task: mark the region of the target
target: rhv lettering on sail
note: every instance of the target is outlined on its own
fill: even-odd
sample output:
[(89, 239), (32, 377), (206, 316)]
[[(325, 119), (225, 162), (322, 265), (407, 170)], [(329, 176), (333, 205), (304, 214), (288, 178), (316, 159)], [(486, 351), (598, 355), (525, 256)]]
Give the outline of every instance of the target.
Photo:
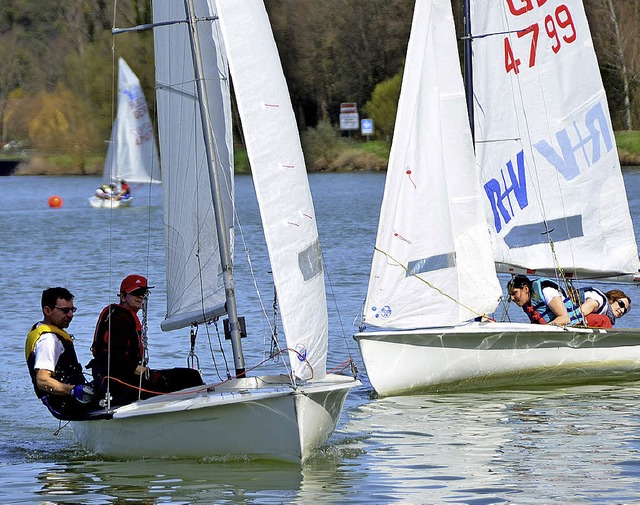
[[(571, 126), (557, 131), (555, 135), (559, 148), (559, 152), (544, 139), (532, 144), (536, 149), (568, 182), (581, 174), (580, 167), (589, 168), (600, 160), (604, 151), (609, 152), (614, 148), (613, 135), (609, 126), (602, 103), (599, 102), (587, 110), (581, 122), (574, 121)], [(500, 170), (501, 182), (494, 178), (485, 183), (484, 188), (492, 209), (496, 231), (500, 232), (504, 224), (508, 223), (518, 212), (528, 206), (528, 201), (524, 151), (516, 153), (515, 168), (512, 159), (506, 162), (506, 174), (504, 168)], [(511, 199), (512, 193), (518, 206), (516, 207)]]

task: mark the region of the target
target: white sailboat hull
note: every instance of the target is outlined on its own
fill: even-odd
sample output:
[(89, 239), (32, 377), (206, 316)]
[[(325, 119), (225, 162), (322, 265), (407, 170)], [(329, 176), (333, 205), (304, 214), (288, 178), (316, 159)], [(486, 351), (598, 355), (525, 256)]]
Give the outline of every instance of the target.
[(133, 200), (133, 196), (127, 199), (117, 200), (111, 198), (107, 199), (100, 198), (96, 196), (93, 196), (88, 199), (90, 204), (94, 208), (114, 208), (127, 207), (131, 206)]
[(310, 381), (294, 390), (288, 384), (288, 378), (283, 376), (267, 376), (232, 380), (209, 391), (187, 390), (179, 393), (160, 396), (115, 409), (111, 419), (73, 422), (77, 442), (91, 452), (117, 458), (165, 457), (184, 458), (226, 458), (243, 457), (302, 462), (309, 456), (312, 450), (325, 442), (337, 425), (346, 396), (351, 389), (361, 383), (350, 377), (331, 374), (319, 381)]
[(640, 378), (640, 331), (627, 329), (601, 330), (532, 325), (523, 323), (471, 323), (463, 326), (417, 330), (362, 332), (354, 336), (359, 345), (371, 384), (379, 395), (384, 396), (439, 391), (463, 391), (501, 387), (522, 387), (536, 385), (556, 385), (631, 380)]

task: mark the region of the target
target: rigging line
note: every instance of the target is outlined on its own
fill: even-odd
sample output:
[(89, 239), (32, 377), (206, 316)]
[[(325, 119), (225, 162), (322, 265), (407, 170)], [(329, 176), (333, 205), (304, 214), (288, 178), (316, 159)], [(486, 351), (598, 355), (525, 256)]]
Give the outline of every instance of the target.
[[(269, 328), (270, 340), (278, 351), (276, 355), (282, 352), (277, 338), (276, 329), (271, 324), (264, 301), (257, 280), (251, 257), (243, 229), (241, 221), (238, 214), (233, 193), (234, 184), (223, 171), (223, 176), (224, 186), (229, 194), (229, 199), (232, 203), (232, 209), (234, 220), (238, 227), (247, 263), (263, 317), (263, 322), (266, 322)], [(236, 125), (242, 145), (246, 147), (242, 125), (239, 115), (239, 111), (235, 95), (229, 90), (231, 101), (231, 112), (233, 119), (232, 124)], [(227, 86), (231, 87), (231, 77), (229, 73), (228, 59), (225, 54), (224, 60), (225, 68), (219, 70), (220, 79), (226, 82)], [(288, 375), (292, 376), (292, 372), (287, 362), (283, 360), (283, 364)], [(263, 341), (263, 357), (267, 347), (265, 341)], [(235, 169), (229, 175), (232, 179), (235, 173)], [(224, 46), (224, 41), (220, 40), (220, 45)], [(268, 356), (273, 357), (274, 355), (271, 351)], [(214, 20), (218, 20), (217, 16)]]
[[(234, 200), (233, 203), (233, 209), (235, 221), (238, 227), (239, 233), (244, 250), (245, 255), (250, 274), (258, 300), (259, 305), (263, 316), (263, 322), (265, 322), (269, 328), (272, 343), (274, 344), (277, 351), (275, 355), (281, 354), (282, 353), (282, 349), (277, 338), (274, 338), (275, 334), (275, 329), (271, 322), (259, 287), (252, 260), (245, 236), (242, 224)], [(292, 371), (285, 359), (282, 362), (288, 375), (292, 376)], [(266, 342), (263, 342), (263, 355), (266, 348)], [(273, 353), (268, 353), (270, 354), (268, 359), (271, 359), (274, 355)]]
[[(160, 392), (147, 389), (126, 382), (116, 377), (107, 377), (107, 379), (111, 379), (130, 389), (138, 390), (140, 395), (142, 392), (155, 395), (172, 396), (191, 395), (202, 392), (212, 392), (215, 388), (215, 387), (229, 382), (234, 379), (231, 377), (214, 384), (206, 384), (201, 387), (193, 389), (191, 388), (187, 391), (182, 390), (167, 392)], [(286, 348), (278, 352), (282, 353), (288, 351), (298, 354), (303, 361), (307, 364), (311, 372), (310, 381), (314, 378), (315, 374), (312, 366), (304, 356), (294, 349)], [(258, 368), (271, 359), (270, 357), (247, 369), (246, 372), (250, 372)], [(345, 365), (343, 369), (347, 367), (351, 362), (353, 360), (347, 360), (334, 369), (335, 370), (340, 366)], [(256, 379), (262, 379), (264, 382), (264, 378), (256, 377)], [(290, 385), (295, 388), (294, 384)], [(70, 423), (68, 421), (65, 426)]]
[(344, 329), (344, 326), (340, 309), (339, 308), (332, 280), (323, 255), (323, 264), (327, 279), (329, 283), (331, 298), (334, 304), (337, 316), (339, 320), (340, 327), (344, 341), (345, 341), (348, 353), (350, 359), (353, 359), (351, 349), (351, 345)]
[(459, 37), (459, 40), (472, 40), (485, 38), (500, 35), (517, 34), (526, 30), (526, 28), (522, 28), (524, 29), (508, 30), (496, 32), (492, 32), (484, 34), (476, 35), (467, 35)]
[[(545, 232), (547, 236), (552, 256), (556, 271), (556, 280), (561, 281), (568, 290), (569, 286), (564, 270), (559, 262), (554, 242), (551, 236), (552, 230), (548, 230), (548, 223), (544, 206), (544, 202), (541, 202), (541, 207), (543, 210), (543, 220), (545, 227)], [(542, 96), (543, 110), (546, 121), (545, 120), (547, 138), (552, 139), (551, 124), (549, 116), (545, 88), (540, 85), (540, 92)], [(560, 174), (556, 170), (555, 178), (560, 198), (559, 198), (566, 224), (566, 219), (567, 213), (565, 205), (565, 200), (563, 196), (562, 186), (560, 183)], [(571, 256), (572, 264), (576, 265), (575, 255), (573, 248), (573, 243), (570, 239), (567, 244)], [(540, 66), (536, 66), (535, 71), (538, 78), (538, 82), (542, 82)], [(538, 177), (537, 165), (534, 157), (532, 155), (534, 168), (536, 175), (536, 180), (539, 180)], [(571, 237), (567, 226), (567, 236)], [(523, 107), (523, 112), (526, 116), (526, 111)], [(530, 145), (532, 140), (528, 138)], [(574, 270), (574, 274), (578, 274)]]
[(58, 427), (53, 433), (54, 436), (58, 436), (63, 429), (67, 427), (70, 423), (72, 421), (67, 421), (63, 424), (62, 425), (62, 420), (59, 420), (59, 425)]
[[(221, 376), (215, 356), (215, 352), (212, 344), (209, 326), (206, 321), (206, 309), (204, 303), (205, 297), (204, 280), (202, 266), (202, 259), (200, 253), (199, 245), (201, 242), (201, 226), (196, 226), (196, 245), (199, 248), (195, 254), (198, 266), (198, 278), (200, 294), (199, 300), (200, 304), (201, 314), (207, 336), (211, 358), (218, 377), (221, 378)], [(206, 164), (204, 152), (201, 156), (201, 160), (197, 160), (198, 151), (196, 142), (186, 143), (193, 154), (189, 157), (197, 161), (193, 165), (195, 171), (194, 180), (198, 182), (197, 170), (199, 166)], [(222, 356), (226, 371), (227, 377), (230, 377), (229, 366), (217, 325), (217, 323), (215, 324), (218, 340), (218, 348)], [(187, 96), (194, 99), (190, 101), (192, 109), (193, 117), (198, 117), (199, 104), (195, 95), (187, 95), (182, 91), (178, 96), (183, 97)], [(195, 212), (198, 216), (209, 209), (200, 209), (201, 198), (198, 195), (200, 187), (196, 182), (194, 199), (196, 206)], [(219, 153), (219, 149), (216, 149), (214, 154), (216, 157), (217, 166), (220, 166)], [(168, 89), (173, 90), (172, 83), (169, 83)], [(179, 113), (182, 114), (183, 108), (179, 106)], [(188, 81), (195, 84), (195, 78)], [(214, 134), (214, 144), (218, 144)], [(181, 149), (181, 144), (177, 149)], [(213, 321), (217, 322), (217, 317)]]
[[(540, 179), (537, 167), (536, 156), (530, 155), (531, 163), (533, 167), (532, 174), (535, 179), (534, 191), (540, 210), (545, 229), (544, 233), (547, 238), (555, 267), (556, 273), (560, 275), (566, 284), (566, 278), (561, 270), (551, 235), (552, 230), (549, 230), (545, 206), (540, 189)], [(515, 83), (514, 98), (517, 96), (522, 107), (522, 118), (524, 119), (526, 136), (520, 136), (522, 141), (526, 141), (529, 153), (533, 154), (532, 141), (529, 127), (528, 114), (525, 105), (523, 90), (520, 75), (516, 74), (514, 78)], [(540, 86), (540, 93), (542, 94), (544, 106), (543, 109), (547, 120), (546, 122), (548, 130), (550, 126), (544, 91), (544, 87)], [(538, 83), (542, 82), (539, 65), (533, 70), (538, 74)], [(503, 18), (506, 22), (507, 18), (504, 11), (505, 7), (503, 4), (502, 9)], [(507, 34), (519, 33), (516, 31), (508, 30)], [(526, 18), (531, 18), (532, 14), (528, 13)], [(518, 115), (516, 112), (516, 121), (518, 121)], [(518, 110), (514, 103), (514, 110)], [(564, 203), (562, 197), (560, 202)], [(520, 127), (517, 132), (520, 134)], [(550, 136), (549, 130), (548, 135)]]
[[(215, 356), (215, 352), (211, 342), (211, 335), (209, 330), (209, 326), (206, 322), (206, 310), (204, 304), (205, 295), (204, 294), (204, 280), (200, 253), (196, 252), (195, 256), (198, 264), (198, 277), (200, 293), (200, 306), (202, 317), (207, 335), (210, 353), (214, 367), (219, 378), (222, 379)], [(217, 324), (218, 317), (214, 321), (218, 343), (218, 348), (221, 354), (225, 367), (227, 377), (230, 377), (229, 364), (224, 349)], [(196, 206), (196, 213), (198, 216), (201, 212), (199, 205), (201, 200), (197, 195), (199, 191), (199, 186), (197, 183), (195, 188), (196, 194), (195, 198)], [(197, 153), (196, 142), (191, 142), (190, 145), (193, 152), (193, 157), (195, 160)], [(196, 243), (200, 244), (201, 229), (199, 225), (196, 230), (197, 238)], [(194, 114), (198, 105), (198, 101), (193, 101)], [(195, 168), (201, 164), (197, 161), (194, 165)], [(199, 180), (196, 175), (195, 180)]]
[[(215, 328), (218, 341), (219, 348), (223, 356), (223, 361), (225, 365), (226, 372), (227, 378), (231, 378), (231, 374), (229, 368), (228, 363), (220, 335), (218, 324), (219, 317), (213, 318), (213, 323)], [(208, 325), (205, 326), (207, 333), (210, 351), (214, 364), (216, 363), (214, 355), (213, 347), (211, 343), (211, 336), (209, 330)], [(216, 365), (216, 372), (221, 379), (220, 374)]]
[(424, 283), (445, 297), (449, 299), (461, 307), (477, 315), (477, 316), (486, 317), (488, 314), (483, 314), (469, 307), (452, 296), (442, 290), (417, 274), (404, 265), (398, 260), (392, 256), (388, 253), (374, 246), (374, 250), (384, 255), (406, 271), (406, 272)]
[[(108, 236), (110, 239), (108, 242), (108, 286), (107, 293), (111, 293), (112, 286), (113, 258), (113, 230), (114, 210), (113, 205), (109, 205), (108, 220)], [(111, 119), (112, 129), (115, 118), (115, 105), (117, 102), (117, 91), (115, 61), (115, 37), (112, 33), (111, 55), (112, 57), (112, 72), (111, 113)], [(111, 317), (108, 317), (107, 325), (107, 377), (110, 377), (111, 363)], [(110, 379), (107, 379), (105, 396), (104, 401), (104, 407), (107, 412), (111, 409)], [(115, 26), (117, 11), (117, 0), (114, 0), (112, 27)], [(113, 164), (116, 156), (111, 156), (109, 170), (110, 176), (113, 172)], [(107, 306), (111, 305), (108, 295), (107, 300)], [(109, 307), (108, 312), (112, 311)]]

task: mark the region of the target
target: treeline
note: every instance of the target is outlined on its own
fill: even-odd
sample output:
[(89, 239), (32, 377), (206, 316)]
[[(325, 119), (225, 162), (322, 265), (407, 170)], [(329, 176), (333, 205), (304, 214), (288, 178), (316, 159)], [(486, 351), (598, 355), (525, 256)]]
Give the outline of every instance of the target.
[[(126, 27), (151, 22), (151, 0), (3, 0), (0, 6), (0, 145), (19, 140), (41, 152), (59, 152), (73, 156), (77, 165), (84, 168), (90, 155), (104, 152), (114, 113), (117, 59), (122, 55), (141, 80), (150, 108), (154, 109), (153, 72), (153, 35), (151, 31), (112, 36), (111, 27)], [(412, 0), (265, 0), (269, 13), (301, 131), (337, 123), (340, 102), (355, 102), (376, 120), (376, 134), (388, 138), (391, 129), (413, 9)], [(640, 129), (640, 102), (639, 6), (637, 0), (584, 0), (612, 112), (615, 129)], [(457, 22), (461, 19), (461, 0), (453, 0)]]

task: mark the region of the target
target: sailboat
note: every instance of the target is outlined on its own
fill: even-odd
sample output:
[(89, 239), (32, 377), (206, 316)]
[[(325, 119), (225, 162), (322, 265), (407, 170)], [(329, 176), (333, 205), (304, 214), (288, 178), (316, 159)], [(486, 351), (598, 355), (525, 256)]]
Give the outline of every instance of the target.
[[(118, 69), (118, 107), (109, 142), (102, 180), (104, 185), (118, 184), (123, 179), (129, 184), (160, 184), (160, 166), (153, 127), (144, 95), (139, 80), (123, 58), (119, 58)], [(92, 207), (98, 208), (102, 207), (113, 208), (131, 206), (134, 197), (120, 198), (106, 198), (95, 195), (88, 199)]]
[[(338, 422), (347, 393), (361, 382), (352, 374), (327, 373), (328, 345), (328, 322), (322, 258), (312, 201), (294, 115), (267, 14), (261, 0), (184, 0), (154, 0), (153, 7), (160, 145), (163, 163), (163, 203), (167, 265), (167, 313), (162, 329), (192, 328), (213, 323), (226, 315), (225, 325), (234, 356), (235, 376), (221, 383), (162, 395), (115, 408), (106, 407), (110, 419), (74, 422), (75, 432), (80, 444), (92, 452), (119, 457), (250, 457), (302, 462), (331, 435)], [(287, 346), (281, 353), (289, 357), (289, 369), (278, 375), (249, 376), (240, 338), (245, 329), (237, 313), (232, 258), (234, 217), (230, 84), (231, 77), (244, 130)]]
[(638, 282), (638, 254), (606, 100), (582, 1), (538, 2), (471, 1), (469, 9), (472, 47), (475, 155), (449, 0), (417, 0), (416, 2), (368, 290), (357, 340), (372, 387), (382, 396), (428, 392), (634, 379), (640, 375), (640, 331), (636, 329), (598, 329), (494, 321), (491, 317), (503, 299), (498, 274), (523, 274), (572, 280), (574, 288), (605, 280)]

